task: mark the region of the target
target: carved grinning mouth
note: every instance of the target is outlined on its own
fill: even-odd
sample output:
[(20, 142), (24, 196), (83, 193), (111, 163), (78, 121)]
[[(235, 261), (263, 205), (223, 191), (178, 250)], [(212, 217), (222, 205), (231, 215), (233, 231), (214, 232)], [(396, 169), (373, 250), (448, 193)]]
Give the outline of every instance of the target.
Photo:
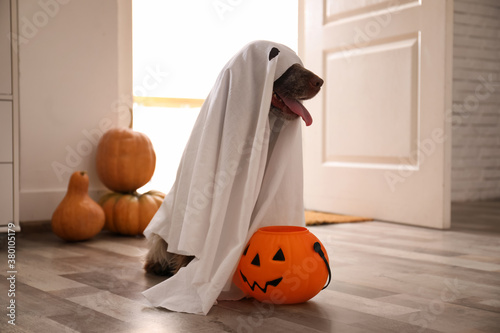
[(255, 287), (257, 287), (264, 293), (268, 292), (267, 291), (267, 287), (269, 286), (273, 286), (274, 287), (278, 286), (281, 281), (282, 281), (283, 277), (281, 277), (277, 279), (271, 281), (267, 281), (263, 289), (255, 280), (253, 284), (254, 285), (251, 285), (245, 275), (240, 271), (240, 273), (242, 278), (244, 282), (246, 282), (253, 292), (255, 289)]

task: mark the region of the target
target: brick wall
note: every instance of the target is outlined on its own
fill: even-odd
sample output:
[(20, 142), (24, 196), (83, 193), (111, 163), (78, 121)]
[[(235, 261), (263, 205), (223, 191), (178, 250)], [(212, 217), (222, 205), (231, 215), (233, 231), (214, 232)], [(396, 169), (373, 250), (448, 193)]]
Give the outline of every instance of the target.
[(452, 201), (467, 201), (500, 198), (500, 11), (500, 0), (455, 0), (454, 5), (453, 88), (452, 161)]

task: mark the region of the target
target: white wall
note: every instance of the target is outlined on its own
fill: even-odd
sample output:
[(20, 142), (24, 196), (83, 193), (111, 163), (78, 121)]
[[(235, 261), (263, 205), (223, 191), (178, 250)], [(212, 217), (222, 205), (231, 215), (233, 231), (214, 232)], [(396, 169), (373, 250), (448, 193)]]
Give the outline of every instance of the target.
[(454, 44), (453, 83), (452, 182), (452, 201), (464, 201), (500, 198), (500, 19), (500, 3), (496, 0), (455, 0), (454, 7)]
[(104, 188), (98, 179), (95, 170), (95, 152), (98, 139), (106, 129), (119, 124), (127, 124), (129, 116), (124, 106), (130, 101), (130, 95), (122, 95), (131, 89), (131, 68), (125, 63), (132, 59), (125, 54), (132, 34), (125, 31), (130, 18), (131, 0), (19, 0), (20, 112), (20, 221), (50, 219), (53, 211), (66, 192), (69, 177), (73, 171), (84, 170), (89, 171), (90, 183), (90, 193), (96, 198)]

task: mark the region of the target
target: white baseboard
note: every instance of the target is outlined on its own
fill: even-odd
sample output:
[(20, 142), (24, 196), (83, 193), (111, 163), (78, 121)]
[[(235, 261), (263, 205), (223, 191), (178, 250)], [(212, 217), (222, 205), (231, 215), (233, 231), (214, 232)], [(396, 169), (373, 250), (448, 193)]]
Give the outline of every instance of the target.
[[(51, 220), (52, 215), (66, 193), (66, 189), (62, 190), (29, 191), (25, 191), (21, 190), (20, 195), (20, 222), (38, 221)], [(98, 189), (89, 189), (89, 196), (96, 201), (105, 193), (110, 190), (103, 188)]]

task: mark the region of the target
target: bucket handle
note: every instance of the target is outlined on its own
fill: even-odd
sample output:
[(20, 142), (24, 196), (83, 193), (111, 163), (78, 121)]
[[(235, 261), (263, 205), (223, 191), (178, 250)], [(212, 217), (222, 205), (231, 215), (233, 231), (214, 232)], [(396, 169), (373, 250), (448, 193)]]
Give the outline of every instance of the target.
[(329, 263), (325, 256), (325, 255), (321, 248), (321, 244), (319, 242), (315, 242), (313, 246), (314, 246), (314, 251), (318, 253), (319, 255), (323, 260), (325, 264), (328, 271), (328, 281), (326, 285), (322, 288), (322, 290), (326, 288), (327, 288), (331, 281), (331, 271)]

